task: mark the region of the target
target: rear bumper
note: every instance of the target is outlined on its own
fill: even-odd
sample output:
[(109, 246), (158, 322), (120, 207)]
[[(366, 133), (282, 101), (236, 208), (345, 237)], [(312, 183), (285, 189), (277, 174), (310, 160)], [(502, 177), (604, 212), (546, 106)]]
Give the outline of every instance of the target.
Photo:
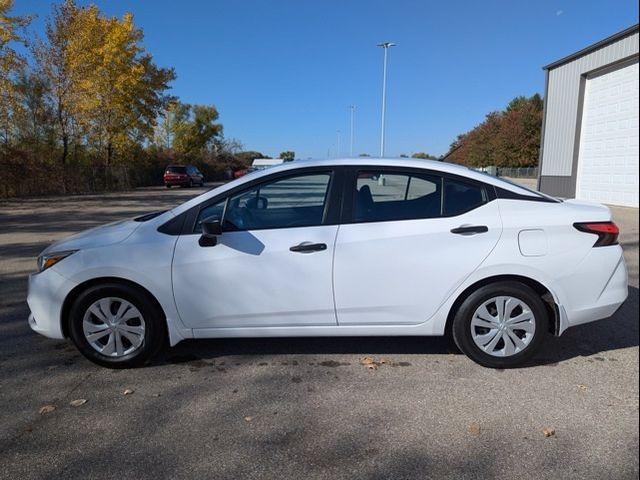
[(610, 317), (619, 309), (628, 296), (628, 275), (621, 247), (617, 246), (594, 248), (573, 274), (564, 279), (567, 300), (564, 305), (567, 317), (567, 327), (583, 324)]

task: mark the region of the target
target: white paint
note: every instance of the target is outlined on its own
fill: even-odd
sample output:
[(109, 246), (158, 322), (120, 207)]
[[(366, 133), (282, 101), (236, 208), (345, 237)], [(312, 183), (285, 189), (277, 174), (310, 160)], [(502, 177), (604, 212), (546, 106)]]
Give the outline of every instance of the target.
[[(458, 217), (223, 233), (217, 246), (200, 247), (197, 234), (173, 236), (158, 232), (157, 228), (180, 212), (256, 178), (268, 179), (272, 173), (315, 165), (346, 165), (352, 161), (297, 162), (255, 175), (208, 192), (146, 222), (128, 222), (107, 226), (53, 244), (47, 252), (79, 250), (50, 268), (30, 277), (28, 299), (32, 328), (43, 335), (62, 339), (61, 314), (63, 301), (76, 286), (90, 280), (108, 277), (125, 279), (143, 286), (157, 299), (166, 316), (171, 345), (190, 337), (390, 335), (442, 335), (453, 304), (467, 288), (482, 280), (501, 275), (518, 275), (537, 281), (549, 290), (561, 312), (561, 329), (611, 316), (628, 295), (626, 271), (620, 245), (594, 248), (595, 236), (575, 230), (573, 222), (611, 221), (610, 209), (593, 203), (570, 201), (555, 203), (521, 200), (495, 200)], [(356, 165), (419, 165), (433, 173), (450, 171), (516, 192), (518, 187), (468, 170), (439, 162), (380, 160), (353, 160)], [(533, 229), (544, 230), (548, 242), (545, 256), (522, 256), (520, 232)], [(288, 248), (303, 242), (325, 243), (328, 249), (311, 253), (294, 253)], [(451, 228), (468, 225), (486, 225), (489, 231), (468, 236), (450, 233)]]

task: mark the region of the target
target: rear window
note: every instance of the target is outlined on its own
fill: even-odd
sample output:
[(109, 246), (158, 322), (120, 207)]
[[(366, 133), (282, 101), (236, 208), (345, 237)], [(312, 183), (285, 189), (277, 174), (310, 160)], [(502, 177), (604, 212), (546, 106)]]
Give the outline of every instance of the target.
[(182, 166), (168, 166), (166, 170), (167, 173), (176, 173), (183, 174), (187, 172), (186, 167)]

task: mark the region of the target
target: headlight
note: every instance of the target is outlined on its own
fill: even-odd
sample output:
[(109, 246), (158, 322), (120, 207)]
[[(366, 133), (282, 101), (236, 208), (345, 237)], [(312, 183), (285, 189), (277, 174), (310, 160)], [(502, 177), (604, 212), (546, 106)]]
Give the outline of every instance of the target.
[(37, 262), (38, 272), (41, 272), (56, 264), (65, 258), (78, 251), (76, 250), (72, 250), (68, 251), (56, 252), (47, 253), (43, 254), (38, 257)]

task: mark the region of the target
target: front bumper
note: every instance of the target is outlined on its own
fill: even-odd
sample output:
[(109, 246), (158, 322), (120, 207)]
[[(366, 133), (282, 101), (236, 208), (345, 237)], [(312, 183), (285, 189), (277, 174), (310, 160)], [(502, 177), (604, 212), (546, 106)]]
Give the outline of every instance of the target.
[(30, 310), (28, 322), (30, 327), (36, 332), (50, 338), (59, 339), (63, 339), (64, 335), (62, 329), (61, 319), (62, 307), (65, 299), (69, 293), (76, 285), (55, 271), (53, 267), (42, 272), (29, 275), (27, 302)]

